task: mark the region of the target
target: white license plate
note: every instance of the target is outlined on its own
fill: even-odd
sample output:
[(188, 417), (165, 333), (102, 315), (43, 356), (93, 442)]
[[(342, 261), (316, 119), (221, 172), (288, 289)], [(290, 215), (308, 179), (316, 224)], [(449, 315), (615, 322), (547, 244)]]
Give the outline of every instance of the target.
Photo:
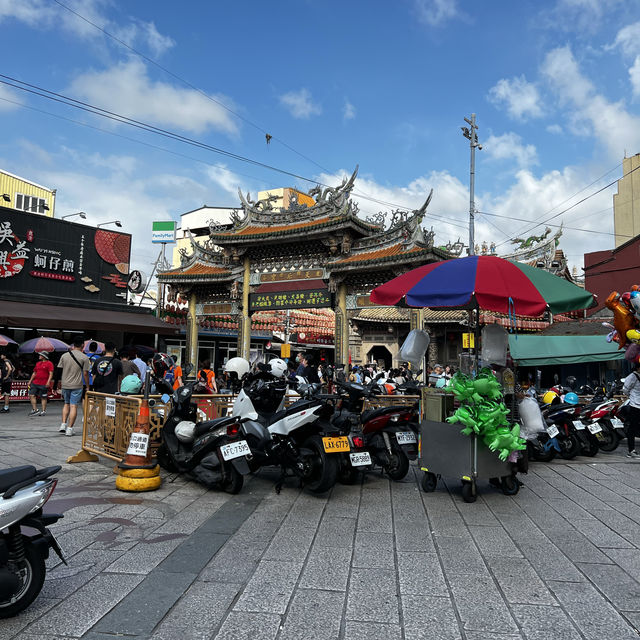
[(417, 442), (416, 435), (412, 432), (397, 432), (396, 437), (398, 444), (402, 445), (405, 444), (413, 444)]
[(577, 430), (583, 430), (585, 429), (585, 425), (580, 420), (576, 420), (572, 422), (574, 426)]
[(369, 452), (358, 452), (349, 454), (352, 467), (359, 466), (371, 465), (371, 458)]
[(587, 425), (588, 430), (593, 434), (595, 434), (601, 432), (602, 430), (598, 423), (592, 423)]
[(554, 425), (547, 427), (546, 431), (551, 439), (559, 434), (559, 432), (558, 428)]
[(619, 418), (615, 417), (614, 416), (611, 420), (612, 426), (615, 428), (623, 428), (624, 424)]
[(251, 451), (246, 440), (242, 440), (231, 443), (221, 446), (220, 449), (223, 459), (226, 461), (239, 457), (250, 454)]

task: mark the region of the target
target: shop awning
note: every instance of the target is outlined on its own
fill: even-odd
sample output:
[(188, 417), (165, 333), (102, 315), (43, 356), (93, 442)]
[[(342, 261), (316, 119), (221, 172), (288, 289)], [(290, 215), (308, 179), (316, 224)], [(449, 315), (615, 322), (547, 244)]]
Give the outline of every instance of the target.
[(76, 307), (39, 304), (0, 300), (0, 325), (5, 325), (9, 327), (28, 327), (48, 329), (129, 331), (130, 332), (156, 334), (173, 334), (177, 333), (176, 327), (165, 323), (145, 311), (117, 311)]
[(624, 350), (619, 350), (616, 342), (608, 343), (605, 336), (551, 336), (511, 334), (509, 338), (509, 347), (513, 360), (522, 366), (553, 365), (619, 360), (624, 358)]

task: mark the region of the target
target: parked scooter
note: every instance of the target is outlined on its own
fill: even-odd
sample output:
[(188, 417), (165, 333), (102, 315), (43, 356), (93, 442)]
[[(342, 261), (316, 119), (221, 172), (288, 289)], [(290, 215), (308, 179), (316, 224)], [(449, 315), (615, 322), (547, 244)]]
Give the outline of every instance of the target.
[[(61, 470), (60, 465), (37, 470), (32, 465), (0, 470), (0, 618), (7, 618), (15, 615), (29, 606), (41, 592), (46, 572), (45, 560), (49, 557), (49, 549), (52, 548), (62, 561), (66, 564), (60, 548), (53, 535), (47, 527), (63, 517), (59, 514), (43, 514), (42, 508), (54, 491), (57, 481), (51, 477)], [(23, 526), (37, 531), (36, 535), (26, 535), (22, 530)]]
[(339, 469), (338, 453), (348, 452), (350, 448), (348, 438), (340, 434), (337, 428), (330, 424), (329, 420), (333, 412), (333, 405), (314, 396), (319, 390), (319, 385), (297, 384), (297, 390), (301, 398), (285, 409), (285, 397), (289, 383), (286, 378), (287, 364), (280, 359), (273, 359), (266, 365), (259, 365), (259, 370), (244, 377), (244, 384), (233, 404), (233, 417), (242, 419), (242, 433), (250, 449), (250, 454), (247, 458), (250, 469), (254, 471), (263, 466), (280, 466), (283, 474), (276, 485), (276, 491), (280, 491), (287, 473), (293, 473), (309, 491), (316, 493), (326, 492), (335, 484)]
[(237, 494), (243, 487), (243, 476), (250, 472), (245, 458), (250, 452), (247, 442), (239, 437), (241, 430), (241, 421), (238, 417), (229, 416), (212, 420), (199, 421), (196, 403), (192, 402), (192, 395), (206, 390), (197, 382), (188, 383), (174, 391), (163, 378), (168, 362), (166, 354), (156, 354), (153, 359), (152, 368), (157, 391), (163, 394), (163, 400), (167, 402), (171, 401), (171, 409), (166, 417), (162, 431), (162, 443), (157, 452), (158, 463), (167, 471), (186, 474), (209, 488), (218, 488), (232, 494)]

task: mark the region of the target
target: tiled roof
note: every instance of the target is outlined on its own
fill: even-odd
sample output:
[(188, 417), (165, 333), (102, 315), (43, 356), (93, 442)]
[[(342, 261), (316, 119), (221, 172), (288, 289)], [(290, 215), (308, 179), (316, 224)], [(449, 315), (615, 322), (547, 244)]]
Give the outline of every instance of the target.
[(220, 275), (230, 275), (230, 271), (228, 269), (211, 265), (207, 265), (199, 262), (197, 262), (185, 269), (180, 269), (180, 268), (158, 274), (160, 278), (200, 277), (204, 277)]
[(349, 256), (345, 258), (334, 261), (330, 264), (335, 265), (363, 262), (368, 262), (398, 255), (408, 255), (426, 250), (422, 248), (416, 247), (409, 250), (404, 250), (402, 243), (398, 243), (398, 244), (368, 252), (358, 253)]
[[(408, 323), (410, 318), (410, 308), (389, 307), (376, 307), (361, 309), (354, 320), (360, 320), (374, 322), (403, 322)], [(458, 322), (468, 317), (467, 311), (455, 310), (437, 310), (424, 308), (424, 318), (426, 323), (435, 323)]]

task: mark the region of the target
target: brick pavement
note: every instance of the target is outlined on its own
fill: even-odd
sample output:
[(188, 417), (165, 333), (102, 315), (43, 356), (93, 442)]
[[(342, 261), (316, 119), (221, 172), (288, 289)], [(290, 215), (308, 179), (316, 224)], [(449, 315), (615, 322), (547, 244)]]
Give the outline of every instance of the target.
[(506, 497), (485, 483), (475, 505), (462, 502), (458, 482), (440, 483), (433, 494), (422, 493), (415, 468), (403, 483), (393, 483), (373, 472), (356, 486), (336, 486), (328, 496), (317, 497), (301, 492), (291, 480), (279, 496), (273, 491), (274, 472), (262, 472), (250, 478), (238, 497), (210, 491), (184, 479), (166, 475), (161, 490), (147, 494), (125, 494), (114, 490), (113, 462), (63, 464), (79, 448), (80, 438), (57, 434), (59, 404), (51, 403), (48, 417), (27, 419), (27, 407), (0, 415), (0, 465), (63, 463), (58, 486), (48, 508), (65, 511), (65, 518), (53, 528), (68, 558), (69, 567), (51, 557), (44, 589), (33, 605), (18, 617), (0, 622), (0, 636), (7, 640), (149, 638), (287, 640), (300, 638), (366, 640), (424, 639), (511, 640), (637, 638), (640, 619), (640, 462), (626, 460), (623, 450), (568, 462), (534, 463), (518, 496)]

